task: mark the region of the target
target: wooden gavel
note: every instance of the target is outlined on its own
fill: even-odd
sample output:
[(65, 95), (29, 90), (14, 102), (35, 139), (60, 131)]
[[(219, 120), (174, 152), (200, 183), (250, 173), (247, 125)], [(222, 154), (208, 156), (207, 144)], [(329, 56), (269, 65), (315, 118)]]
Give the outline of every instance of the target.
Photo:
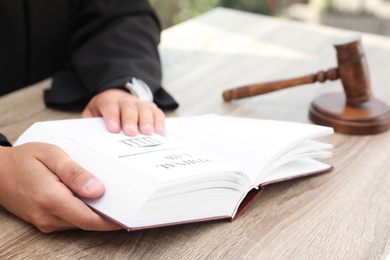
[(324, 82), (327, 80), (334, 80), (341, 79), (344, 91), (344, 93), (336, 93), (326, 94), (315, 99), (311, 105), (309, 116), (314, 123), (333, 127), (336, 132), (359, 135), (379, 133), (390, 129), (390, 110), (387, 104), (373, 97), (371, 88), (370, 79), (366, 56), (361, 45), (361, 40), (359, 36), (338, 40), (334, 44), (337, 54), (337, 60), (338, 64), (337, 68), (333, 68), (326, 71), (322, 71), (304, 76), (290, 79), (248, 85), (227, 90), (223, 92), (223, 97), (225, 101), (230, 101), (234, 99), (241, 99), (271, 92), (299, 85), (308, 84), (316, 82)]
[(233, 99), (240, 99), (250, 97), (275, 91), (295, 86), (319, 82), (324, 82), (327, 80), (334, 80), (341, 79), (347, 98), (347, 103), (353, 106), (369, 100), (372, 94), (371, 90), (369, 73), (366, 59), (361, 44), (360, 38), (350, 38), (352, 39), (342, 40), (335, 43), (335, 47), (337, 51), (337, 55), (338, 67), (308, 75), (290, 79), (248, 85), (231, 89), (223, 92), (223, 97), (225, 101), (229, 101)]
[(223, 97), (225, 101), (229, 101), (239, 99), (256, 96), (259, 95), (300, 85), (313, 83), (317, 82), (324, 82), (327, 80), (336, 80), (340, 78), (339, 69), (337, 68), (333, 68), (326, 71), (320, 71), (316, 73), (294, 78), (283, 80), (273, 81), (262, 83), (257, 83), (234, 88), (223, 92)]

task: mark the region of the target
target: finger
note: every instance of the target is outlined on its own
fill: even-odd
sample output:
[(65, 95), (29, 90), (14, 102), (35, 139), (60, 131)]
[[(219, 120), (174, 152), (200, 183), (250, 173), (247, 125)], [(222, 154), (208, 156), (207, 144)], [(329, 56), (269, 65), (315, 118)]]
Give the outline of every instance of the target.
[[(80, 228), (84, 230), (90, 230), (101, 231), (116, 230), (121, 229), (121, 227), (109, 220), (99, 215), (92, 210), (83, 202), (70, 194), (66, 196), (59, 196), (55, 198), (56, 204), (55, 202), (56, 208), (53, 209), (54, 215), (61, 217), (53, 228), (61, 227), (62, 230), (69, 229)], [(60, 195), (59, 193), (56, 194)]]
[(123, 131), (126, 135), (133, 136), (137, 135), (139, 133), (138, 128), (138, 119), (139, 115), (137, 105), (136, 107), (136, 102), (138, 102), (138, 99), (135, 103), (133, 99), (125, 99), (120, 103), (120, 107), (121, 121)]
[(154, 108), (154, 103), (146, 102), (140, 102), (138, 105), (139, 116), (139, 120), (138, 124), (140, 132), (145, 135), (150, 135), (154, 133), (154, 116), (152, 111)]
[(106, 127), (110, 132), (117, 133), (121, 130), (120, 124), (120, 109), (119, 105), (115, 102), (110, 101), (106, 101), (100, 108), (100, 112), (104, 119)]
[(93, 117), (97, 117), (101, 116), (101, 114), (98, 107), (96, 105), (97, 101), (97, 97), (96, 97), (91, 100), (82, 112), (81, 115), (82, 118)]
[(156, 133), (164, 136), (165, 134), (165, 115), (162, 110), (160, 110), (156, 105), (154, 111), (153, 109), (154, 123), (154, 128)]
[(37, 155), (37, 159), (42, 163), (52, 172), (68, 187), (74, 192), (83, 197), (88, 198), (95, 198), (101, 196), (104, 192), (105, 189), (103, 183), (99, 181), (96, 177), (82, 167), (71, 159), (63, 150), (55, 146), (51, 145), (45, 145), (40, 151)]
[[(48, 199), (47, 203), (44, 201), (40, 203), (44, 207), (42, 212), (46, 213), (39, 216), (35, 216), (32, 223), (43, 232), (47, 233), (55, 231), (79, 228), (86, 230), (100, 230), (98, 231), (117, 230), (121, 228), (118, 225), (99, 215), (90, 209), (87, 205), (77, 198), (62, 184), (62, 187), (55, 187), (55, 190), (47, 191), (50, 196), (46, 196)], [(50, 187), (54, 187), (54, 185)]]
[[(140, 109), (141, 113), (142, 113), (139, 120), (140, 129), (143, 134), (150, 134), (154, 132), (161, 135), (165, 135), (165, 115), (162, 110), (157, 107), (155, 103), (148, 102), (143, 104), (143, 105)], [(149, 127), (153, 127), (151, 131), (150, 132)]]
[(87, 107), (82, 111), (81, 116), (83, 118), (93, 117), (92, 111)]

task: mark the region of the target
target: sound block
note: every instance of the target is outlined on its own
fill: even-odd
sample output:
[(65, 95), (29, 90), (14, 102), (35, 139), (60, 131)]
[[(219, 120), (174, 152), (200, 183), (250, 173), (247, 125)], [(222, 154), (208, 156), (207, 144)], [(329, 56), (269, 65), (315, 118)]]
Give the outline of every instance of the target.
[(335, 132), (354, 135), (366, 135), (375, 134), (387, 131), (390, 127), (390, 110), (387, 104), (375, 98), (372, 99), (357, 106), (350, 106), (346, 104), (346, 98), (345, 93), (328, 93), (330, 94), (321, 95), (312, 102), (309, 112), (309, 117), (312, 122), (319, 125), (323, 125), (333, 127)]

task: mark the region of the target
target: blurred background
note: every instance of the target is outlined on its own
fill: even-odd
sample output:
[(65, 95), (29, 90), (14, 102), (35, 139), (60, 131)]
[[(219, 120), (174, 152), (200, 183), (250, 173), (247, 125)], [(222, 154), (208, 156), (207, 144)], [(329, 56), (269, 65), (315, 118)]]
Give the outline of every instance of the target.
[(313, 23), (376, 34), (390, 36), (390, 0), (149, 0), (156, 9), (164, 28), (167, 28), (178, 23), (203, 13), (215, 7), (224, 7), (237, 9), (266, 15), (278, 17), (282, 19), (290, 19), (309, 23)]

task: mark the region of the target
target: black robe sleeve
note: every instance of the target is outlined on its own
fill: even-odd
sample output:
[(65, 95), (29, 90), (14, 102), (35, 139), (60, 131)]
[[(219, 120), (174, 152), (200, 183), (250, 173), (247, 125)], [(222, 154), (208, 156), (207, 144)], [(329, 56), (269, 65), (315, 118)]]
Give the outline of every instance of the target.
[(160, 40), (160, 24), (153, 9), (147, 0), (74, 0), (72, 5), (73, 29), (70, 45), (70, 62), (68, 67), (56, 73), (53, 78), (52, 88), (45, 92), (45, 101), (48, 106), (62, 108), (83, 107), (93, 95), (112, 87), (122, 86), (133, 77), (139, 78), (145, 81), (151, 89), (154, 96), (154, 101), (161, 109), (170, 110), (177, 108), (179, 104), (161, 87), (162, 70), (157, 46)]
[(5, 136), (0, 133), (0, 146), (10, 146), (8, 147), (12, 146), (10, 142), (9, 142)]

